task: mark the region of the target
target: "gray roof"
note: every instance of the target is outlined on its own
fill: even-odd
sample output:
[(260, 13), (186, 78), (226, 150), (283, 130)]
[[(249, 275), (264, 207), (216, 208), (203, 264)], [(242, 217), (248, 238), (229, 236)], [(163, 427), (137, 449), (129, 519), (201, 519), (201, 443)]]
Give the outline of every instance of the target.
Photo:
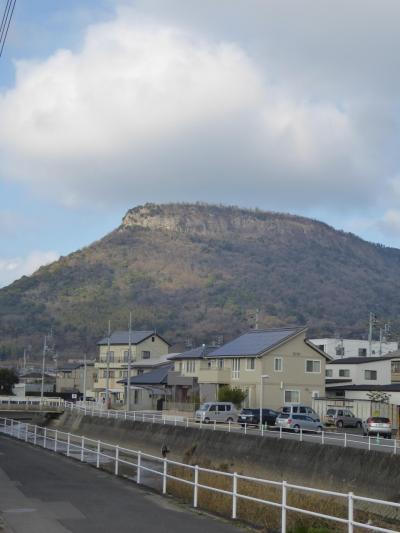
[(330, 387), (330, 390), (335, 389), (335, 390), (358, 391), (375, 391), (400, 392), (400, 383), (392, 383), (394, 384), (378, 385), (339, 385), (335, 387)]
[(242, 356), (246, 355), (255, 356), (260, 355), (305, 330), (307, 328), (301, 327), (296, 327), (292, 328), (278, 328), (266, 330), (252, 330), (225, 344), (221, 347), (209, 353), (206, 357), (219, 357)]
[(212, 351), (216, 349), (213, 347), (203, 345), (186, 351), (175, 355), (168, 358), (171, 360), (194, 359), (202, 359)]
[[(153, 385), (166, 384), (168, 372), (173, 369), (173, 363), (168, 363), (157, 368), (149, 372), (133, 377), (129, 380), (131, 385)], [(118, 381), (118, 383), (127, 384), (127, 378)]]
[[(150, 337), (154, 335), (160, 338), (169, 345), (171, 345), (157, 333), (152, 330), (146, 331), (131, 331), (131, 342), (133, 345), (138, 344)], [(128, 345), (129, 341), (129, 331), (116, 331), (111, 334), (110, 339), (110, 345)], [(108, 337), (105, 337), (96, 344), (101, 345), (108, 345)]]
[(393, 351), (393, 355), (382, 356), (378, 357), (361, 357), (363, 356), (356, 357), (352, 357), (336, 359), (332, 360), (329, 365), (352, 364), (362, 364), (375, 362), (385, 360), (390, 360), (394, 358), (399, 358), (399, 354), (397, 351), (395, 356)]

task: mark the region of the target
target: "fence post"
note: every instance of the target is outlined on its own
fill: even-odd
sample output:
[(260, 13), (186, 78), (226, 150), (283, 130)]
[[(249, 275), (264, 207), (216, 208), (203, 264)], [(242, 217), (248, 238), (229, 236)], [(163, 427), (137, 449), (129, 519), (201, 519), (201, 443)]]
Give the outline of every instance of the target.
[(71, 435), (69, 432), (67, 435), (67, 457), (71, 456), (70, 455), (70, 447)]
[(244, 434), (247, 435), (247, 425), (245, 422), (244, 430)]
[(13, 435), (14, 431), (14, 421), (15, 420), (11, 419), (10, 431), (10, 435), (14, 436)]
[(344, 447), (347, 447), (347, 434), (345, 431), (344, 436)]
[(279, 429), (279, 437), (281, 440), (282, 436), (282, 426), (280, 426)]
[(85, 438), (83, 435), (81, 438), (81, 457), (80, 459), (82, 463), (84, 460), (84, 442)]
[(286, 481), (282, 481), (282, 499), (281, 503), (282, 507), (281, 508), (281, 531), (282, 533), (286, 533), (287, 512), (286, 506), (287, 504), (287, 483)]
[[(202, 427), (202, 418), (200, 418), (199, 426), (201, 430)], [(229, 432), (230, 430), (230, 420), (229, 422)]]
[(136, 411), (134, 411), (133, 414), (133, 420), (136, 421)]
[(371, 438), (372, 437), (368, 436), (368, 449), (370, 452), (371, 448)]
[(353, 533), (354, 510), (353, 502), (354, 503), (353, 497), (353, 493), (349, 491), (348, 496), (348, 533)]
[(154, 425), (155, 421), (155, 414), (153, 414), (153, 420), (152, 422)]
[[(189, 419), (190, 418), (186, 417), (186, 428), (190, 427), (189, 426)], [(165, 424), (165, 419), (164, 422)]]
[[(229, 419), (229, 430), (227, 431), (231, 432), (231, 422)], [(200, 423), (201, 425), (201, 421), (200, 419)]]
[(165, 457), (163, 463), (163, 482), (162, 493), (165, 494), (166, 494), (167, 490), (167, 460)]
[(193, 503), (193, 507), (196, 508), (197, 508), (198, 504), (198, 485), (199, 469), (198, 465), (195, 465), (194, 470), (194, 484)]
[(303, 440), (303, 432), (301, 426), (300, 428), (300, 442), (304, 441)]
[(57, 444), (58, 436), (58, 432), (59, 431), (55, 430), (54, 446), (54, 451), (57, 452)]
[(324, 445), (324, 431), (322, 431), (321, 434), (321, 444)]
[(125, 411), (125, 422), (127, 419), (127, 411)]
[(37, 443), (37, 427), (35, 424), (34, 429), (34, 445), (38, 444)]
[(44, 430), (43, 446), (45, 449), (46, 447), (47, 431), (47, 427), (45, 427)]
[(19, 440), (21, 437), (21, 422), (19, 422), (18, 425), (18, 432), (17, 436)]
[(394, 441), (394, 445), (393, 454), (396, 455), (396, 446), (397, 448), (396, 439), (395, 437)]
[(216, 420), (214, 420), (214, 426), (213, 428), (215, 431), (216, 427)]
[(116, 445), (115, 450), (115, 470), (114, 472), (116, 476), (118, 476), (119, 464), (119, 445)]
[(176, 426), (177, 424), (177, 418), (175, 415), (174, 425)]
[(261, 435), (263, 438), (264, 434), (264, 426), (265, 425), (261, 424)]
[(136, 479), (137, 484), (140, 484), (141, 482), (141, 451), (138, 451), (137, 458), (137, 481)]
[(96, 463), (96, 468), (99, 468), (100, 464), (100, 459), (101, 447), (101, 443), (99, 439), (97, 442)]
[(25, 427), (25, 442), (29, 441), (28, 440), (28, 422)]
[(232, 519), (236, 519), (237, 517), (237, 474), (235, 471), (233, 474), (233, 478), (232, 497)]

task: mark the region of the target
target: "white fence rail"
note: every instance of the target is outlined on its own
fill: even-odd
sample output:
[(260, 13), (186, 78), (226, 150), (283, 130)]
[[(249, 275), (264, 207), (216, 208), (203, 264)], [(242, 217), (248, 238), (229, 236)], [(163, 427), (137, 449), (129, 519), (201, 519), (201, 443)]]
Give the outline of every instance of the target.
[(102, 409), (97, 405), (90, 402), (78, 404), (65, 401), (65, 408), (74, 411), (80, 412), (86, 415), (107, 418), (163, 424), (172, 424), (176, 426), (213, 430), (221, 430), (232, 432), (265, 436), (273, 436), (280, 439), (285, 438), (312, 442), (323, 445), (330, 444), (367, 450), (381, 451), (398, 454), (399, 442), (395, 439), (386, 439), (379, 435), (375, 437), (343, 432), (341, 433), (330, 430), (314, 433), (309, 431), (287, 432), (281, 427), (269, 428), (263, 425), (256, 426), (252, 425), (232, 422), (222, 424), (215, 421), (208, 423), (190, 417), (169, 415), (143, 411), (123, 411)]
[[(231, 519), (238, 519), (238, 500), (250, 501), (280, 510), (280, 524), (282, 533), (286, 533), (288, 512), (309, 516), (343, 525), (349, 533), (354, 533), (354, 528), (387, 533), (394, 533), (400, 531), (372, 524), (370, 520), (364, 523), (357, 520), (356, 515), (358, 511), (365, 512), (365, 509), (356, 509), (364, 504), (390, 507), (396, 514), (396, 522), (400, 520), (400, 504), (393, 502), (359, 496), (349, 493), (343, 493), (313, 488), (289, 483), (285, 481), (280, 482), (247, 476), (241, 474), (225, 472), (179, 462), (160, 457), (81, 436), (45, 427), (23, 423), (7, 418), (0, 417), (0, 432), (12, 437), (92, 465), (98, 468), (105, 463), (111, 465), (113, 474), (119, 475), (122, 465), (131, 469), (134, 476), (128, 476), (139, 484), (145, 484), (144, 476), (150, 473), (161, 481), (161, 494), (167, 494), (169, 479), (192, 487), (192, 506), (197, 509), (199, 502), (199, 489), (228, 496), (231, 500)], [(338, 507), (334, 502), (341, 501), (345, 513), (341, 516), (318, 512), (288, 504), (290, 497), (294, 493), (304, 495), (300, 502), (307, 504), (307, 493), (332, 498), (332, 508)], [(241, 493), (237, 485), (240, 480), (259, 486), (270, 486), (279, 491), (279, 498), (274, 501)], [(207, 473), (220, 478), (229, 479), (229, 489), (198, 481), (201, 473)], [(173, 467), (180, 467), (186, 472), (191, 472), (191, 478), (178, 476)], [(246, 519), (246, 515), (239, 518)]]
[(44, 398), (32, 396), (33, 397), (0, 396), (0, 408), (6, 408), (8, 409), (30, 407), (28, 408), (37, 407), (65, 407), (65, 402), (62, 398), (56, 397), (44, 397)]

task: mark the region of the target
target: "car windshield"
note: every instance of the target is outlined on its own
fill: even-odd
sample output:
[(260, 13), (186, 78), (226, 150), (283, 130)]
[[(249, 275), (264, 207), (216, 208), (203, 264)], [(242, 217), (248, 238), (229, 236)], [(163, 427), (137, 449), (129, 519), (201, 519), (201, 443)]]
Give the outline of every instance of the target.
[(241, 413), (239, 414), (253, 414), (253, 411), (250, 409), (242, 409)]
[(207, 403), (202, 405), (201, 405), (199, 409), (201, 411), (207, 411), (209, 409), (209, 405), (211, 405)]

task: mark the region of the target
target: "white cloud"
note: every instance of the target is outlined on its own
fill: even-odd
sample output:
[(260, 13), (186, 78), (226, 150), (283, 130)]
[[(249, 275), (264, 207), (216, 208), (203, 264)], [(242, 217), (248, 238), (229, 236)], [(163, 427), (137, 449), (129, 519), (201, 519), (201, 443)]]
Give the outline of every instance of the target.
[(0, 259), (0, 287), (4, 287), (24, 275), (29, 275), (36, 271), (40, 267), (55, 261), (59, 258), (59, 253), (52, 251), (33, 251), (25, 257), (19, 257), (8, 259)]
[(298, 92), (284, 76), (276, 80), (267, 65), (259, 65), (240, 44), (224, 39), (206, 38), (195, 32), (184, 31), (172, 23), (154, 22), (139, 16), (138, 12), (124, 8), (112, 22), (89, 26), (83, 48), (78, 54), (61, 49), (45, 61), (18, 63), (16, 87), (0, 96), (0, 150), (4, 176), (29, 185), (37, 192), (51, 195), (63, 204), (72, 206), (115, 203), (132, 205), (144, 200), (205, 200), (252, 204), (287, 209), (313, 206), (349, 208), (357, 201), (373, 202), (378, 163), (369, 154), (352, 113), (328, 99), (307, 98), (304, 93)]

